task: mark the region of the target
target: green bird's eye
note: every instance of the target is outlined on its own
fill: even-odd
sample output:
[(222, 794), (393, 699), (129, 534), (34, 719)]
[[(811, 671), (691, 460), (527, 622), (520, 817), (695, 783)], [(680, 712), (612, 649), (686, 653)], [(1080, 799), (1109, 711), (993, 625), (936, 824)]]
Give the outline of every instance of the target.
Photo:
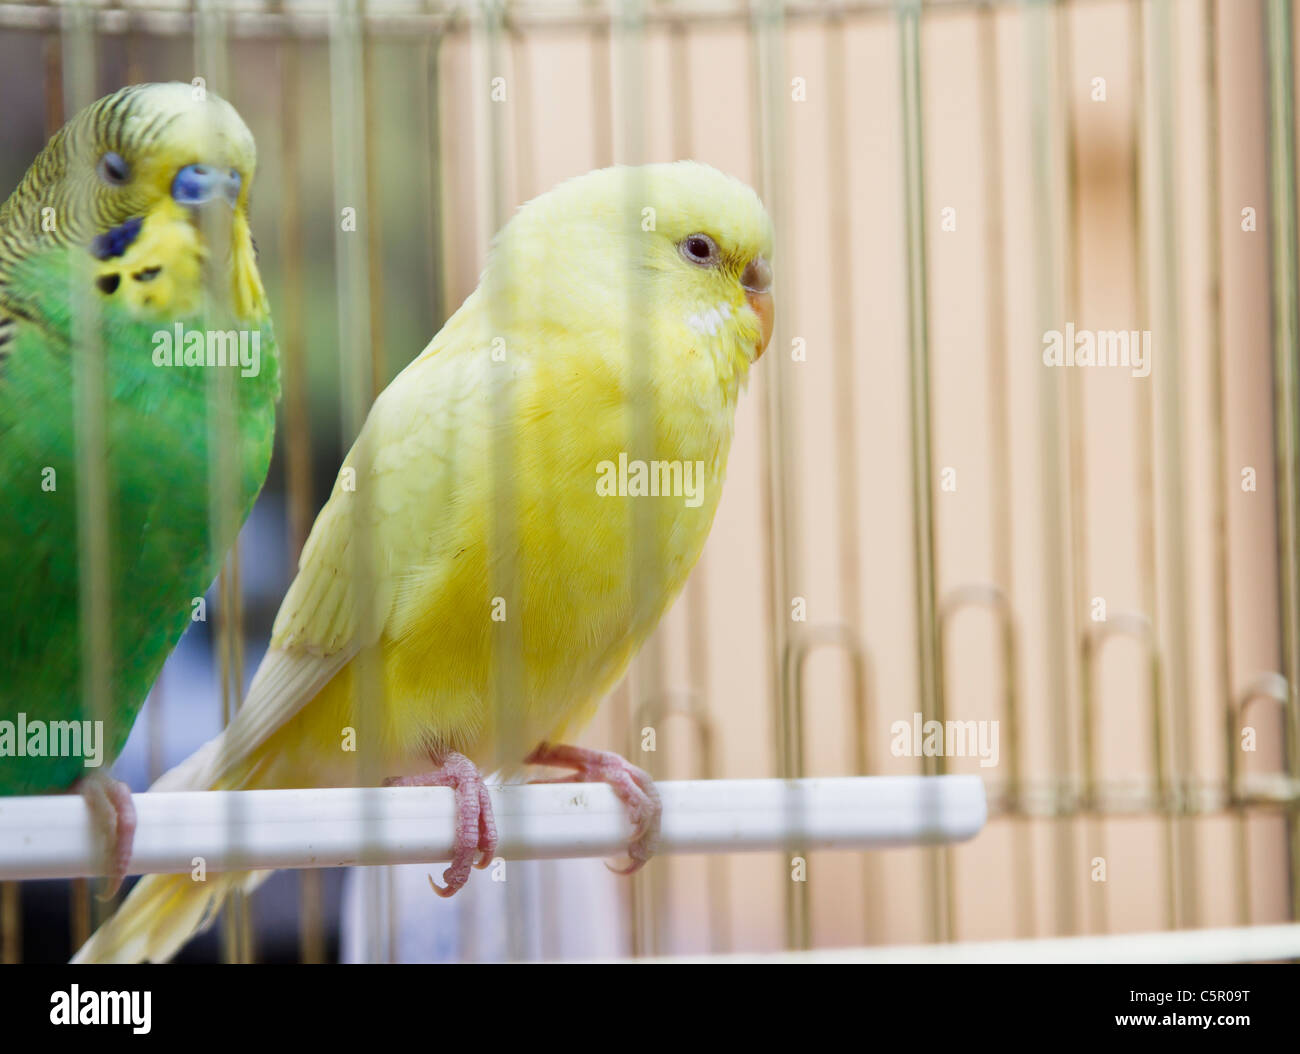
[(679, 250), (682, 256), (690, 262), (700, 266), (712, 266), (719, 262), (720, 254), (718, 247), (714, 240), (706, 234), (696, 233), (684, 238), (679, 244)]
[(126, 161), (117, 153), (110, 151), (102, 156), (97, 166), (97, 173), (104, 182), (111, 185), (121, 185), (127, 182), (130, 176), (130, 168)]

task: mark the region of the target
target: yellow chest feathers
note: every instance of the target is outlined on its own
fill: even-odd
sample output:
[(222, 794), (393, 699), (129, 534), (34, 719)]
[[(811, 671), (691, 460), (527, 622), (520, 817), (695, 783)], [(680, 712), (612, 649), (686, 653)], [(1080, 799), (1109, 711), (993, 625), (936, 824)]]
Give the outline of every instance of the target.
[[(704, 546), (721, 494), (736, 402), (705, 356), (686, 349), (667, 375), (658, 362), (645, 401), (631, 399), (628, 376), (587, 362), (584, 369), (565, 369), (561, 360), (518, 373), (513, 393), (514, 436), (505, 441), (494, 427), (490, 394), (468, 401), (480, 408), (445, 433), (462, 467), (427, 496), (428, 558), (398, 590), (397, 613), (384, 648), (394, 738), (418, 749), (432, 739), (452, 742), (485, 764), (506, 763), (514, 753), (585, 719), (624, 669), (683, 585)], [(498, 722), (491, 699), (510, 708), (510, 722)], [(501, 743), (497, 727), (510, 727), (512, 743)]]
[[(211, 222), (198, 227), (186, 208), (169, 199), (144, 218), (138, 233), (121, 254), (101, 260), (95, 270), (95, 285), (101, 297), (124, 302), (137, 317), (182, 317), (199, 311), (210, 294), (226, 299), (236, 318), (259, 320), (267, 313), (267, 303), (246, 218), (241, 213), (211, 209)], [(211, 267), (212, 273), (229, 277), (229, 283), (208, 281), (207, 274)], [(209, 249), (203, 235), (212, 235), (217, 245)]]

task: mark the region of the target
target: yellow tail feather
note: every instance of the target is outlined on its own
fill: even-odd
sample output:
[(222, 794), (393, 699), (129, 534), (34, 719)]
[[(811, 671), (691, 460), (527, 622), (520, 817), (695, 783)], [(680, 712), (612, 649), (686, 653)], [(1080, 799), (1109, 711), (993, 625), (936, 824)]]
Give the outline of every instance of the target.
[(133, 889), (116, 913), (97, 930), (72, 959), (72, 963), (107, 963), (164, 962), (170, 960), (190, 938), (210, 925), (228, 895), (237, 887), (252, 888), (267, 874), (231, 873), (212, 875), (205, 881), (195, 881), (189, 874), (144, 876)]

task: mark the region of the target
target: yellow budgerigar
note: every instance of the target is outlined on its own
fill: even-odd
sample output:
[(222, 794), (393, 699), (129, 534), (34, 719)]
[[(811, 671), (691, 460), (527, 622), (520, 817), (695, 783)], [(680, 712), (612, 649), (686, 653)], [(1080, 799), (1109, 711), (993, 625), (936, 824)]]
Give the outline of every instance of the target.
[[(228, 730), (160, 780), (154, 790), (278, 788), (357, 785), (372, 780), (454, 787), (458, 808), (457, 851), (443, 879), (453, 893), (496, 848), (495, 828), (480, 772), (510, 778), (529, 763), (570, 770), (576, 780), (607, 780), (627, 804), (637, 832), (628, 850), (633, 870), (649, 857), (658, 828), (660, 804), (650, 777), (615, 754), (559, 744), (587, 721), (677, 595), (702, 551), (720, 498), (738, 398), (772, 331), (771, 223), (750, 187), (701, 163), (601, 169), (566, 182), (522, 207), (499, 234), (478, 287), (426, 348), (377, 399), (310, 534), (247, 698)], [(77, 955), (78, 961), (166, 960), (215, 913), (228, 891), (261, 875), (147, 876)], [(346, 729), (361, 741), (348, 751)]]

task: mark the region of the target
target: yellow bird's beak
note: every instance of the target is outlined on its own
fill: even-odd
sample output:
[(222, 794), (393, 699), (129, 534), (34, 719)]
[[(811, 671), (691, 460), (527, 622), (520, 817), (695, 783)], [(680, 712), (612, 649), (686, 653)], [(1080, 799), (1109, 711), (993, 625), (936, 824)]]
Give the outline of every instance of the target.
[(760, 320), (761, 338), (756, 347), (754, 362), (759, 359), (768, 345), (774, 329), (774, 300), (771, 292), (772, 278), (772, 270), (769, 263), (760, 255), (751, 260), (741, 277), (747, 301)]

